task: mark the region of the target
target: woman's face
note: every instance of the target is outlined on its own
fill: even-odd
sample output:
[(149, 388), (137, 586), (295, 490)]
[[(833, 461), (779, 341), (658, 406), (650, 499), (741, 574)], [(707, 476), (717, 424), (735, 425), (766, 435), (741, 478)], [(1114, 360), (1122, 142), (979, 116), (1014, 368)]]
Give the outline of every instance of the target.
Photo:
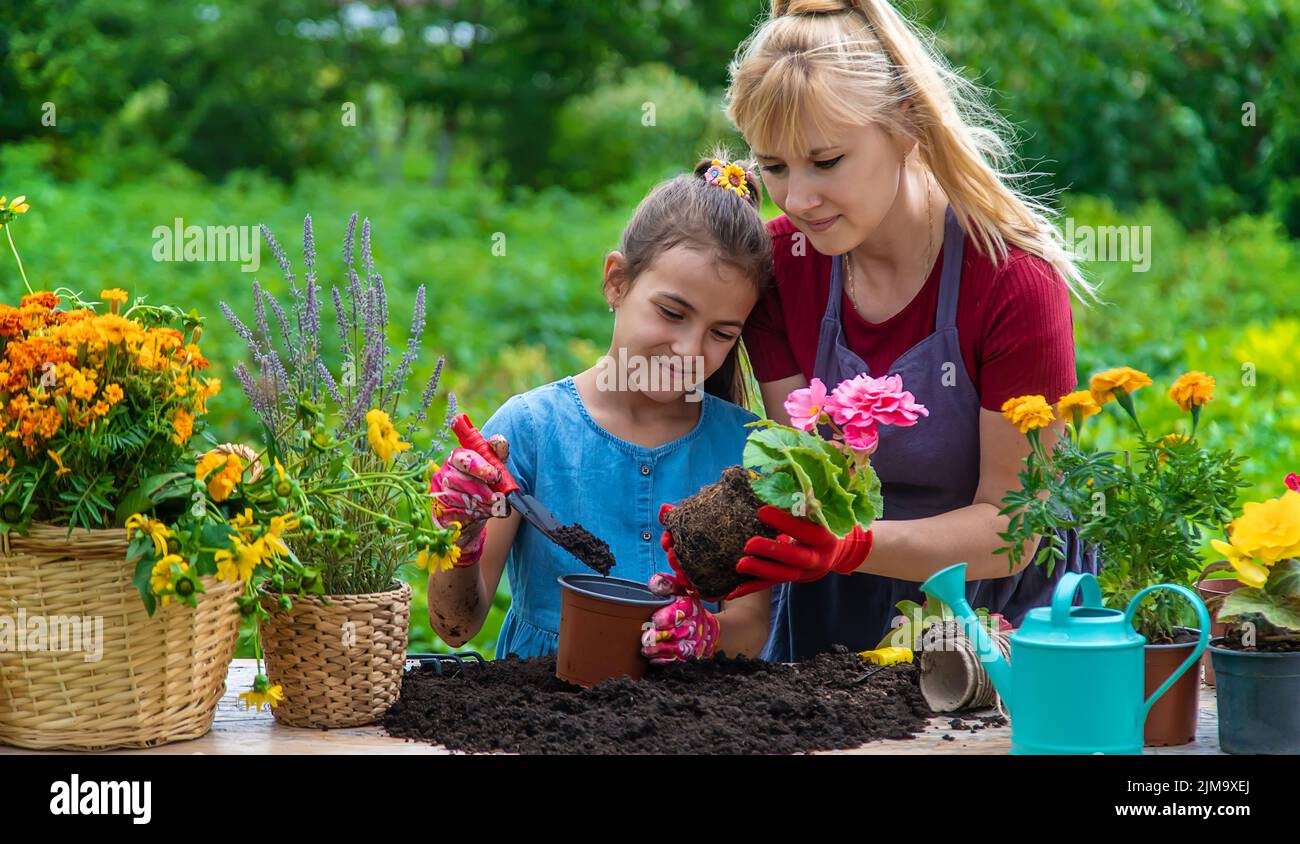
[(869, 239), (885, 217), (898, 192), (902, 160), (911, 144), (895, 138), (878, 124), (861, 127), (831, 126), (824, 135), (808, 121), (808, 149), (755, 149), (764, 188), (817, 251), (828, 256), (845, 253)]
[(605, 293), (608, 303), (617, 309), (610, 351), (615, 363), (627, 372), (627, 386), (659, 402), (675, 401), (703, 386), (703, 381), (720, 367), (740, 337), (742, 327), (758, 298), (754, 284), (733, 266), (718, 260), (714, 254), (682, 245), (662, 251), (631, 285), (626, 282), (626, 258), (617, 251), (608, 254), (605, 266)]

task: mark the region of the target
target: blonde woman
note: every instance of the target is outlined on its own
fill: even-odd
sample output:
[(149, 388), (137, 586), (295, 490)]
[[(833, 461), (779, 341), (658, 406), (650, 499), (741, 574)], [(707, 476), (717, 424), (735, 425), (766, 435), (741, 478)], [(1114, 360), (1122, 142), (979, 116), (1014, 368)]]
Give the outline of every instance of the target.
[[(873, 647), (888, 633), (898, 600), (923, 600), (918, 584), (938, 570), (961, 560), (968, 563), (970, 601), (1019, 623), (1028, 609), (1048, 602), (1056, 581), (1067, 570), (1096, 571), (1095, 556), (1070, 533), (1061, 533), (1065, 554), (1050, 579), (1038, 565), (1011, 571), (1005, 555), (994, 555), (1008, 520), (997, 513), (1028, 451), (1025, 438), (999, 414), (1006, 398), (1039, 393), (1053, 403), (1076, 385), (1071, 296), (1085, 300), (1094, 294), (1059, 241), (1045, 206), (1017, 190), (1005, 133), (974, 87), (948, 68), (929, 40), (884, 0), (775, 0), (769, 15), (740, 49), (732, 66), (727, 110), (755, 154), (764, 186), (785, 215), (770, 222), (777, 286), (759, 302), (743, 333), (769, 416), (786, 423), (783, 398), (817, 378), (829, 388), (852, 376), (897, 374), (931, 414), (913, 429), (883, 429), (873, 462), (883, 481), (884, 513), (869, 532), (838, 539), (798, 531), (801, 541), (752, 538), (737, 569), (780, 587), (766, 655), (781, 660), (802, 659), (840, 643), (856, 649)], [(1043, 432), (1048, 445), (1060, 434), (1060, 424)], [(849, 573), (841, 563), (847, 557), (861, 562)]]

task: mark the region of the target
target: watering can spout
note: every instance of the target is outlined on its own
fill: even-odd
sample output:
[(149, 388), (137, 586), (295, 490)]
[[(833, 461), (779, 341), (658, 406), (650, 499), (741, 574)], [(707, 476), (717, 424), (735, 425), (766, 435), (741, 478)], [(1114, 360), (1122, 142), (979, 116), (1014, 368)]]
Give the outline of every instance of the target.
[(1014, 710), (1015, 703), (1011, 671), (1009, 666), (967, 600), (965, 592), (967, 563), (959, 563), (941, 570), (933, 575), (921, 585), (921, 590), (927, 595), (947, 604), (962, 622), (966, 635), (1002, 699), (1009, 710)]

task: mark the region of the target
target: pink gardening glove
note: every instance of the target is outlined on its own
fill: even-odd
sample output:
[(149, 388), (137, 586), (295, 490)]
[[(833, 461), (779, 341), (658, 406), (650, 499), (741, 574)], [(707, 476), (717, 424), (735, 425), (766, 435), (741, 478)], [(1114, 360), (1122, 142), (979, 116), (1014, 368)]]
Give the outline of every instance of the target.
[(654, 664), (663, 664), (713, 658), (720, 635), (720, 625), (716, 616), (704, 608), (697, 595), (688, 591), (674, 575), (656, 574), (649, 581), (648, 588), (659, 596), (676, 596), (676, 600), (656, 612), (642, 627), (642, 654)]
[[(462, 548), (457, 567), (465, 567), (477, 563), (482, 553), (487, 518), (508, 516), (509, 509), (502, 495), (491, 488), (501, 480), (501, 472), (480, 455), (470, 449), (459, 447), (453, 450), (446, 461), (431, 478), (430, 492), (436, 496), (433, 502), (433, 521), (441, 528), (450, 527), (452, 522), (460, 522), (461, 534), (456, 543)], [(489, 447), (504, 464), (508, 457), (510, 447), (504, 436), (497, 434), (487, 439)]]

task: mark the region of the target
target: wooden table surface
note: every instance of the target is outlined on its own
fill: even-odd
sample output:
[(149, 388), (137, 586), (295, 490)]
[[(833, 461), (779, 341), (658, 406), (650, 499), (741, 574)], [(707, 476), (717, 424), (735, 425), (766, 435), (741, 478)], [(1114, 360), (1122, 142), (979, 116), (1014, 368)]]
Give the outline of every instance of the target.
[[(110, 751), (125, 754), (421, 754), (443, 755), (449, 752), (443, 747), (388, 736), (380, 726), (330, 730), (303, 729), (279, 725), (268, 711), (245, 710), (237, 695), (249, 688), (256, 670), (254, 660), (234, 660), (229, 671), (225, 693), (217, 708), (212, 730), (203, 737), (144, 750)], [(829, 752), (856, 754), (1007, 754), (1010, 749), (1010, 727), (989, 727), (975, 732), (955, 730), (949, 725), (955, 714), (933, 718), (925, 732), (910, 740), (876, 741), (851, 750)], [(1214, 687), (1202, 685), (1197, 740), (1186, 746), (1145, 749), (1148, 754), (1219, 754), (1216, 696)], [(38, 752), (0, 745), (0, 756)], [(993, 709), (961, 713), (967, 721), (973, 716), (997, 714)]]

